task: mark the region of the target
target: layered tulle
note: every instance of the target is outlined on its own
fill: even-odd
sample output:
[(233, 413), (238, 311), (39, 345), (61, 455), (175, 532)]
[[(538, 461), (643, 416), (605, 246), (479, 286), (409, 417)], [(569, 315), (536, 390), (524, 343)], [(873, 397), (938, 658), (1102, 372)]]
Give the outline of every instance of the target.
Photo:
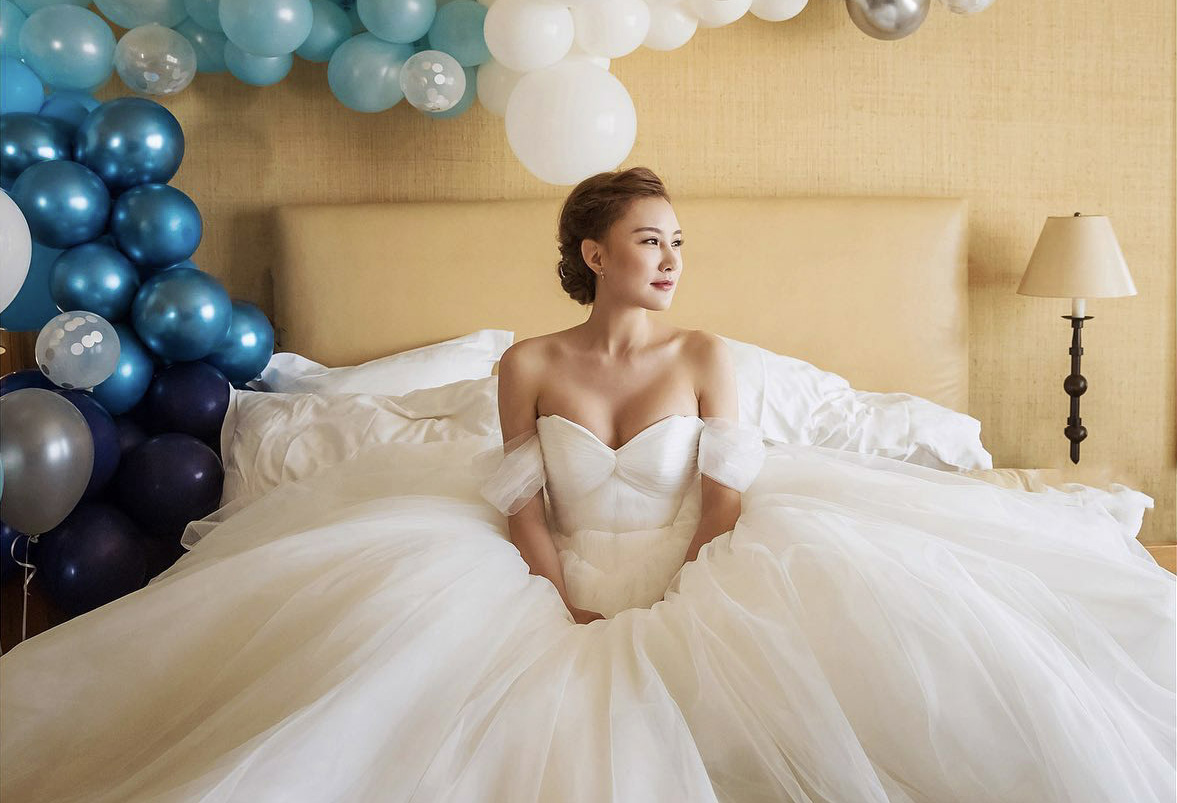
[[(279, 488), (212, 525), (190, 553), (144, 589), (30, 639), (0, 658), (0, 799), (17, 801), (650, 801), (1060, 801), (1170, 801), (1174, 794), (1174, 578), (1155, 565), (1101, 497), (1016, 491), (945, 472), (819, 448), (773, 445), (743, 499), (741, 520), (673, 575), (663, 601), (576, 626), (552, 584), (530, 571), (506, 535), (505, 518), (480, 493), (484, 478), (468, 467), (494, 440), (377, 446), (338, 470)], [(669, 423), (631, 450), (677, 456), (700, 430)], [(672, 517), (658, 525), (683, 528), (698, 479), (692, 476)], [(678, 464), (657, 466), (660, 478), (678, 476)], [(1146, 501), (1125, 491), (1119, 509)]]

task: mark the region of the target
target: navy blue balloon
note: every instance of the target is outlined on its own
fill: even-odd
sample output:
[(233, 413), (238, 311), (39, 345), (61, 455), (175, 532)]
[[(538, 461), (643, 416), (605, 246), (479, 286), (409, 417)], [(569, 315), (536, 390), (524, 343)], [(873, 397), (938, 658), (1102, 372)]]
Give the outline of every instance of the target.
[(53, 118), (64, 123), (71, 136), (71, 141), (69, 154), (66, 158), (73, 159), (73, 149), (72, 136), (90, 112), (101, 103), (87, 92), (79, 90), (57, 90), (47, 97), (41, 107), (39, 114), (43, 117)]
[(156, 431), (185, 433), (205, 441), (218, 437), (229, 403), (230, 385), (224, 374), (216, 368), (203, 362), (183, 362), (171, 365), (158, 372), (144, 399), (149, 426)]
[(16, 390), (27, 388), (36, 388), (52, 390), (60, 389), (53, 383), (38, 369), (23, 369), (18, 371), (11, 372), (0, 378), (0, 396)]
[(62, 310), (84, 310), (98, 315), (113, 323), (127, 317), (140, 283), (139, 273), (133, 264), (116, 248), (93, 240), (65, 251), (55, 262), (50, 273), (50, 292), (55, 303)]
[(188, 361), (202, 359), (221, 343), (229, 329), (232, 315), (231, 300), (222, 285), (211, 275), (192, 268), (174, 268), (154, 275), (142, 285), (133, 303), (132, 318), (135, 329), (145, 345), (158, 355), (172, 361)]
[(34, 163), (23, 170), (13, 184), (11, 195), (25, 217), (34, 240), (48, 247), (65, 249), (96, 238), (105, 231), (111, 212), (110, 193), (96, 174), (81, 164), (66, 160), (52, 160)]
[(189, 258), (199, 245), (202, 234), (202, 220), (196, 205), (184, 192), (165, 184), (145, 184), (130, 189), (122, 193), (115, 202), (110, 217), (110, 230), (119, 249), (137, 264), (152, 267), (163, 267)]
[(74, 158), (94, 171), (106, 184), (114, 196), (131, 187), (147, 183), (166, 183), (176, 174), (184, 155), (184, 137), (179, 122), (165, 107), (153, 101), (137, 97), (124, 97), (105, 102), (91, 112), (77, 129)]
[(115, 370), (111, 376), (93, 388), (92, 395), (111, 415), (118, 415), (129, 411), (139, 403), (145, 394), (153, 378), (155, 366), (151, 353), (142, 343), (131, 326), (125, 323), (114, 323), (114, 328), (119, 338), (120, 354)]
[[(29, 544), (27, 535), (12, 528), (0, 520), (0, 583), (11, 577), (23, 573), (24, 569), (15, 561), (13, 551), (15, 547), (15, 556), (24, 562), (36, 565), (37, 549), (37, 544)], [(29, 546), (28, 559), (26, 559), (26, 546)]]
[(0, 116), (0, 188), (9, 189), (23, 170), (32, 164), (41, 161), (72, 159), (73, 140), (69, 127), (60, 120), (27, 112), (13, 112)]
[(62, 250), (47, 247), (34, 241), (32, 245), (31, 263), (25, 280), (17, 295), (9, 305), (0, 312), (0, 328), (12, 331), (38, 331), (52, 318), (61, 312), (53, 301), (49, 287), (49, 274), (56, 259), (62, 254)]
[(131, 451), (147, 439), (148, 434), (131, 415), (119, 415), (114, 417), (114, 422), (118, 431), (120, 451), (124, 455)]
[(127, 516), (112, 505), (93, 502), (81, 502), (62, 523), (41, 538), (38, 567), (43, 573), (50, 598), (70, 616), (80, 615), (117, 599), (142, 587), (145, 579), (146, 565), (141, 532)]
[(71, 402), (82, 414), (90, 430), (94, 446), (93, 466), (90, 480), (83, 494), (82, 499), (94, 499), (114, 476), (119, 464), (121, 453), (119, 434), (117, 427), (110, 413), (87, 392), (79, 390), (60, 390), (60, 394)]
[(142, 539), (142, 545), (147, 561), (146, 579), (150, 580), (174, 564), (174, 563), (188, 551), (180, 543), (179, 538), (167, 538), (147, 537)]
[(274, 330), (265, 314), (255, 305), (241, 301), (232, 301), (232, 320), (226, 338), (204, 360), (217, 368), (235, 385), (247, 382), (257, 377), (266, 366), (273, 354), (274, 344)]
[(164, 433), (150, 438), (126, 455), (115, 478), (115, 487), (120, 507), (155, 537), (179, 537), (188, 522), (202, 518), (217, 509), (222, 489), (223, 471), (219, 458), (209, 447), (192, 436), (176, 433)]

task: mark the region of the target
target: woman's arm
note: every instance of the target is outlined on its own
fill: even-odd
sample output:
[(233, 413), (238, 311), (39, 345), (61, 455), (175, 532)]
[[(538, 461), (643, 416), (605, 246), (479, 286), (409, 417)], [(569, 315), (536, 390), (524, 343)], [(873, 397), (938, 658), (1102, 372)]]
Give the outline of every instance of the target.
[[(536, 426), (538, 393), (542, 374), (542, 356), (535, 341), (523, 340), (510, 346), (501, 356), (498, 367), (498, 401), (500, 421), (504, 443), (526, 432), (534, 431)], [(530, 573), (546, 577), (555, 586), (566, 606), (572, 611), (564, 581), (562, 565), (546, 520), (542, 487), (519, 511), (507, 517), (510, 538), (530, 568)]]
[[(700, 417), (724, 418), (738, 424), (739, 418), (738, 396), (734, 368), (729, 349), (722, 339), (712, 333), (698, 332), (700, 342), (693, 352), (696, 380), (696, 393), (699, 401)], [(741, 511), (741, 493), (718, 482), (704, 474), (701, 478), (701, 515), (696, 531), (684, 558), (684, 564), (696, 559), (701, 548), (715, 537), (734, 528)]]

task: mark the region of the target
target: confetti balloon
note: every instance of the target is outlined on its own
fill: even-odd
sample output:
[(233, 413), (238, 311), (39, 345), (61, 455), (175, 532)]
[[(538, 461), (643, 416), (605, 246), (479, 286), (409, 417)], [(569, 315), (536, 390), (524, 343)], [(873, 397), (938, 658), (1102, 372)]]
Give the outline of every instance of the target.
[(463, 68), (452, 56), (437, 50), (424, 50), (409, 57), (400, 71), (400, 84), (406, 100), (417, 109), (428, 112), (442, 112), (450, 109), (462, 100), (466, 87), (466, 77)]
[(118, 336), (113, 327), (103, 318), (87, 311), (73, 311), (63, 313), (51, 319), (40, 331), (35, 346), (36, 362), (46, 376), (58, 386), (66, 389), (91, 388), (110, 377), (118, 364), (120, 351)]
[(119, 41), (114, 54), (115, 69), (126, 85), (137, 92), (154, 95), (171, 95), (180, 92), (191, 83), (197, 71), (197, 57), (194, 47), (185, 36), (171, 29), (153, 23), (134, 28), (126, 33)]

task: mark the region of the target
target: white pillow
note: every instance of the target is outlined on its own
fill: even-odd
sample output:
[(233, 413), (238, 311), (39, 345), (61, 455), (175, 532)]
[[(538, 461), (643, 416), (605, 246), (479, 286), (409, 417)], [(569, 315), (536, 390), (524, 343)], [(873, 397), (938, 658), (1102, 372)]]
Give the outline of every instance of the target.
[(917, 396), (901, 393), (878, 393), (856, 390), (842, 377), (801, 360), (781, 355), (756, 345), (721, 336), (731, 350), (737, 382), (741, 422), (758, 425), (766, 438), (789, 443), (808, 444), (875, 454), (939, 469), (991, 469), (993, 459), (980, 442), (980, 421)]
[(221, 451), (225, 476), (220, 506), (257, 498), (287, 480), (302, 479), (349, 460), (371, 445), (393, 442), (420, 443), (451, 440), (500, 431), (497, 410), (497, 376), (466, 380), (397, 397), (366, 394), (273, 393), (233, 389), (221, 433)]
[(361, 393), (395, 396), (421, 389), (437, 387), (459, 381), (489, 377), (495, 364), (514, 339), (514, 331), (485, 329), (456, 338), (379, 358), (356, 366), (329, 368), (292, 352), (275, 353), (251, 388), (284, 393), (319, 393), (328, 394)]

